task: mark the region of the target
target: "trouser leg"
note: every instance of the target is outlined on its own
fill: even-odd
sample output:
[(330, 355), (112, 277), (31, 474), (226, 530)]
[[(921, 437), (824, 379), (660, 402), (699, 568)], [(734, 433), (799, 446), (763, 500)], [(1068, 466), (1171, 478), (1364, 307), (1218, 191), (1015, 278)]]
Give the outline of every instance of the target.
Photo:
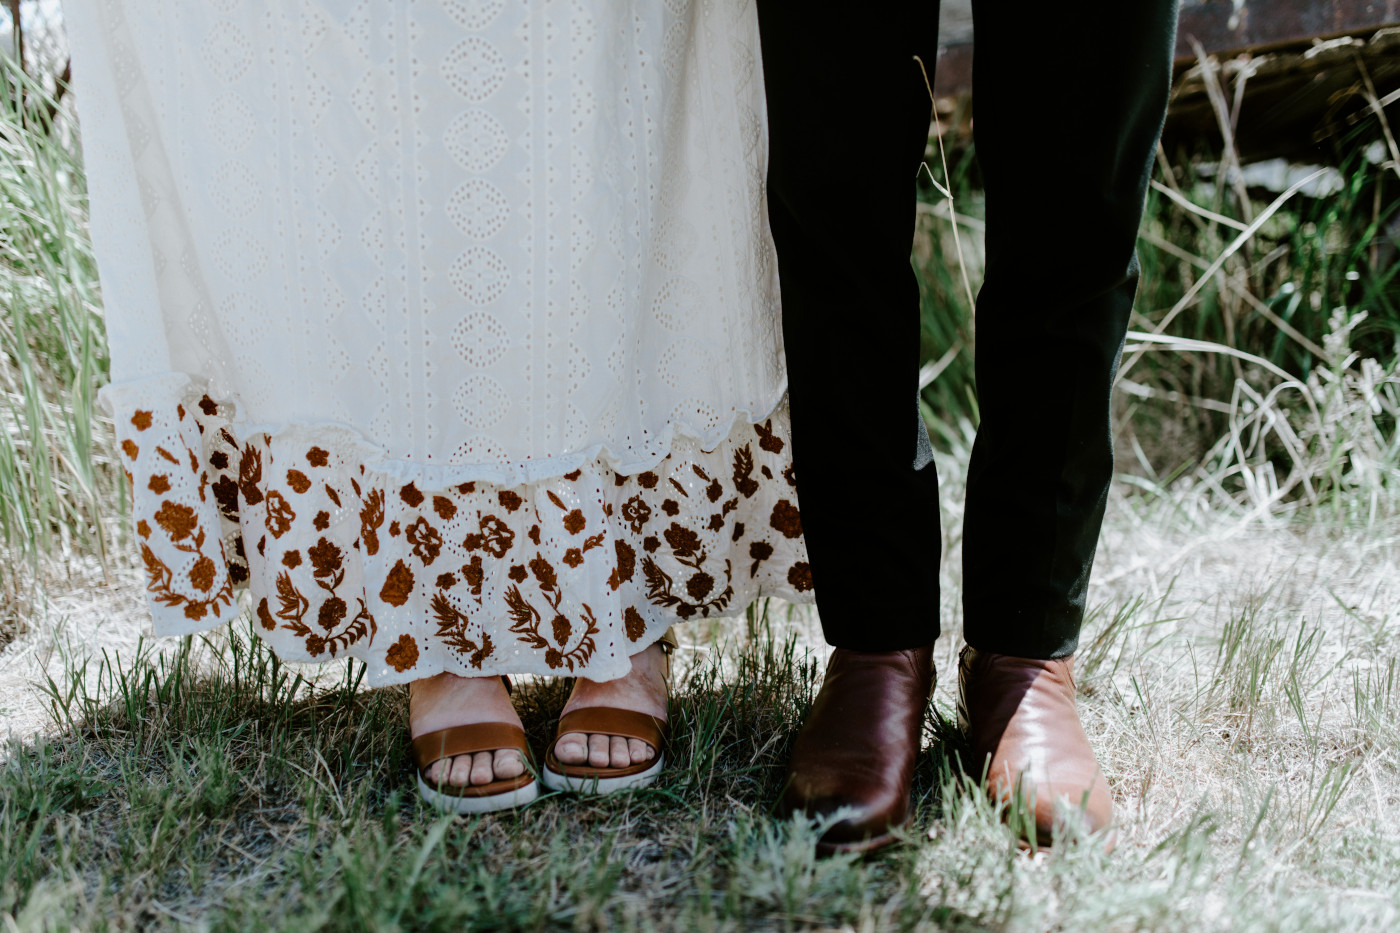
[(941, 546), (935, 468), (915, 469), (917, 442), (923, 429), (916, 404), (920, 329), (918, 289), (909, 261), (915, 218), (915, 184), (927, 137), (930, 103), (914, 55), (933, 63), (936, 48), (937, 2), (877, 2), (852, 14), (784, 0), (759, 0), (770, 129), (769, 206), (781, 277), (795, 474), (816, 596), (826, 639), (834, 646), (872, 652), (928, 645), (938, 634), (938, 564)]
[(963, 546), (965, 630), (968, 642), (978, 650), (1035, 658), (1057, 658), (1074, 652), (1113, 465), (1109, 402), (1138, 278), (1135, 244), (1149, 174), (1167, 103), (1176, 18), (1174, 0), (1092, 0), (1066, 5), (1019, 0), (974, 0), (974, 133), (986, 190), (987, 266), (976, 309), (976, 376), (981, 420), (969, 470)]

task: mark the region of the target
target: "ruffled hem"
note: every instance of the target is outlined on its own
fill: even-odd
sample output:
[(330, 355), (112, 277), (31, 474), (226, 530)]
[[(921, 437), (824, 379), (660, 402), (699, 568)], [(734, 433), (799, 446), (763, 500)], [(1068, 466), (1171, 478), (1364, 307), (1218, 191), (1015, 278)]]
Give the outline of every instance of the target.
[(604, 681), (627, 673), (629, 655), (653, 642), (675, 621), (735, 614), (760, 595), (807, 602), (812, 588), (790, 460), (785, 406), (737, 423), (707, 449), (700, 439), (678, 433), (658, 459), (619, 470), (601, 450), (553, 459), (546, 474), (527, 482), (493, 482), (485, 476), (529, 473), (546, 461), (509, 465), (505, 473), (491, 474), (492, 465), (450, 467), (392, 460), (351, 426), (329, 423), (283, 425), (270, 432), (235, 422), (232, 404), (211, 398), (204, 383), (181, 373), (104, 389), (132, 484), (134, 520), (157, 635), (182, 635), (219, 626), (237, 615), (237, 592), (245, 589), (259, 632), (285, 661), (316, 661), (349, 656), (366, 662), (371, 684), (404, 682), (446, 671), (468, 676), (528, 673), (578, 675)]
[[(598, 442), (578, 451), (527, 460), (454, 464), (429, 463), (390, 457), (355, 428), (340, 422), (248, 422), (240, 420), (235, 403), (221, 400), (220, 407), (230, 413), (228, 420), (239, 437), (264, 436), (271, 439), (313, 438), (324, 435), (335, 435), (355, 456), (357, 461), (384, 477), (400, 483), (415, 483), (426, 488), (440, 488), (468, 482), (484, 482), (507, 487), (534, 484), (559, 477), (594, 463), (610, 472), (628, 476), (656, 469), (678, 443), (687, 442), (709, 453), (728, 440), (738, 426), (767, 421), (784, 402), (787, 390), (785, 381), (779, 383), (771, 396), (751, 408), (733, 408), (728, 417), (703, 427), (683, 418), (670, 421), (642, 450), (625, 444)], [(193, 393), (201, 397), (211, 393), (210, 384), (179, 372), (105, 386), (98, 394), (98, 400), (110, 414), (141, 406), (178, 402)], [(614, 447), (630, 452), (631, 457), (614, 453)]]

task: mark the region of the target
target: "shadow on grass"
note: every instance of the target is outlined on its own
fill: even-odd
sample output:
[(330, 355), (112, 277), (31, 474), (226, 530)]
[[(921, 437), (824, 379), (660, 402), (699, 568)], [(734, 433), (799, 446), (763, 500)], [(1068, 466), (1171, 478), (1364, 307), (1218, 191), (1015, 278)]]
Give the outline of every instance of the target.
[[(406, 733), (407, 690), (362, 688), (359, 663), (335, 686), (315, 688), (277, 659), (241, 624), (215, 637), (184, 642), (162, 654), (143, 648), (134, 659), (103, 658), (48, 687), (58, 735), (33, 744), (12, 744), (0, 774), (0, 862), (7, 865), (0, 903), (19, 929), (206, 925), (212, 929), (284, 928), (545, 929), (782, 929), (876, 924), (880, 929), (981, 928), (1001, 911), (975, 916), (951, 908), (922, 874), (918, 830), (907, 844), (870, 859), (814, 857), (816, 827), (772, 819), (789, 747), (811, 702), (819, 674), (816, 662), (764, 630), (729, 652), (725, 676), (715, 653), (681, 674), (673, 695), (667, 768), (654, 788), (603, 798), (550, 795), (525, 810), (467, 818), (444, 817), (422, 805), (413, 788)], [(952, 723), (937, 715), (931, 722), (933, 746), (921, 759), (916, 782), (917, 828), (941, 818), (954, 750)], [(517, 685), (515, 701), (537, 756), (550, 740), (569, 682), (530, 680)]]

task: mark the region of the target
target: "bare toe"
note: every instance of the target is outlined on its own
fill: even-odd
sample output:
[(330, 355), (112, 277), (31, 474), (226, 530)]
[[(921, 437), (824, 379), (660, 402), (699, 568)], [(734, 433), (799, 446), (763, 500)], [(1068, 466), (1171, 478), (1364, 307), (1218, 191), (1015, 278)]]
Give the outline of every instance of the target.
[(590, 734), (588, 738), (589, 755), (588, 760), (590, 765), (596, 768), (608, 767), (611, 761), (610, 748), (610, 737), (604, 734)]
[(555, 748), (555, 754), (559, 761), (566, 764), (581, 764), (588, 759), (587, 736), (580, 733), (568, 733), (558, 739)]
[(452, 759), (452, 764), (450, 774), (448, 778), (448, 783), (455, 786), (465, 786), (471, 783), (472, 759), (470, 755), (459, 755)]
[(510, 779), (520, 776), (525, 770), (519, 752), (514, 749), (501, 749), (494, 752), (493, 771), (496, 779)]
[(493, 770), (493, 754), (489, 752), (479, 752), (471, 755), (471, 784), (476, 785), (483, 785), (489, 783), (494, 779)]
[(630, 739), (627, 744), (631, 763), (636, 764), (649, 760), (654, 756), (651, 747), (645, 742), (635, 739)]

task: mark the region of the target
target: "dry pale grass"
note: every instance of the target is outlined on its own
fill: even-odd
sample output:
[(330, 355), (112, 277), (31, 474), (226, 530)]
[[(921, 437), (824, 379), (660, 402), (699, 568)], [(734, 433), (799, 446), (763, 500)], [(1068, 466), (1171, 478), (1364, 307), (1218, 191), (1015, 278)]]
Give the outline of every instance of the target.
[[(962, 787), (951, 717), (957, 626), (960, 461), (943, 458), (950, 553), (943, 569), (947, 631), (940, 643), (937, 712), (917, 787), (921, 820), (903, 848), (870, 862), (811, 859), (812, 829), (771, 820), (786, 750), (814, 688), (823, 651), (815, 618), (774, 605), (746, 620), (690, 627), (672, 763), (658, 789), (604, 802), (553, 798), (520, 814), (443, 822), (418, 807), (405, 779), (401, 690), (357, 690), (353, 668), (321, 669), (318, 685), (300, 684), (237, 633), (191, 643), (183, 685), (179, 641), (134, 660), (132, 639), (142, 625), (138, 581), (128, 576), (109, 589), (55, 586), (48, 613), (0, 657), (8, 725), (43, 732), (11, 746), (0, 781), (0, 854), (17, 869), (0, 894), (5, 921), (20, 929), (211, 926), (647, 929), (934, 928), (1036, 930), (1391, 929), (1400, 917), (1400, 853), (1387, 817), (1400, 796), (1400, 638), (1396, 530), (1380, 524), (1354, 535), (1323, 524), (1183, 520), (1185, 491), (1173, 503), (1121, 487), (1104, 534), (1081, 655), (1081, 707), (1118, 801), (1120, 847), (1112, 858), (1081, 844), (1031, 856), (1020, 854), (990, 808)], [(521, 710), (536, 744), (546, 741), (564, 684), (530, 683), (520, 693)], [(100, 651), (108, 641), (122, 659), (104, 668)]]

